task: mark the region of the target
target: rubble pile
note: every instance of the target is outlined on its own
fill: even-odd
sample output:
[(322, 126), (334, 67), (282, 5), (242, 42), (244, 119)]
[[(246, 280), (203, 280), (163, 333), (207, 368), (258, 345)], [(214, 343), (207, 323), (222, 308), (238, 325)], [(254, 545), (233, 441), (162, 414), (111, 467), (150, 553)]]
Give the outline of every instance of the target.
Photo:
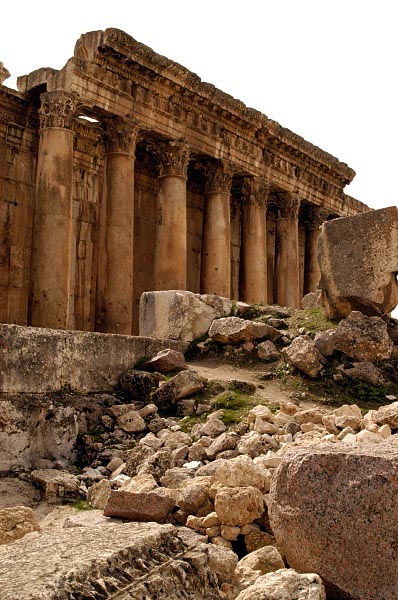
[[(38, 460), (34, 468), (19, 474), (39, 489), (42, 501), (53, 504), (75, 501), (85, 503), (94, 510), (65, 521), (64, 528), (83, 527), (100, 539), (99, 526), (109, 545), (110, 528), (117, 534), (123, 523), (134, 522), (138, 532), (150, 522), (156, 535), (169, 534), (175, 527), (181, 549), (168, 551), (172, 562), (189, 547), (197, 558), (180, 559), (198, 574), (191, 578), (199, 598), (251, 599), (267, 598), (270, 589), (275, 600), (295, 598), (326, 599), (324, 584), (328, 593), (347, 594), (353, 599), (366, 598), (357, 573), (331, 567), (319, 548), (328, 554), (330, 531), (325, 520), (337, 518), (332, 509), (350, 510), (351, 521), (337, 531), (330, 560), (335, 562), (340, 546), (349, 552), (348, 533), (355, 522), (356, 556), (366, 564), (374, 546), (365, 544), (366, 532), (377, 526), (375, 508), (384, 498), (385, 514), (395, 514), (395, 494), (398, 478), (398, 399), (391, 395), (379, 409), (363, 410), (356, 404), (344, 404), (338, 407), (310, 405), (305, 394), (292, 392), (278, 402), (256, 403), (257, 385), (231, 378), (229, 382), (210, 382), (199, 375), (193, 362), (188, 366), (181, 352), (165, 349), (122, 374), (114, 394), (106, 394), (101, 410), (90, 416), (96, 431), (84, 429), (74, 432), (79, 448), (74, 465), (50, 456)], [(265, 370), (289, 365), (310, 380), (329, 376), (336, 382), (344, 378), (375, 384), (394, 382), (395, 348), (390, 326), (382, 318), (353, 312), (335, 327), (315, 334), (304, 327), (294, 331), (289, 325), (290, 311), (281, 307), (252, 307), (237, 302), (232, 316), (213, 319), (206, 338), (196, 344), (195, 352), (201, 356), (215, 352), (224, 357), (254, 357)], [(48, 544), (36, 521), (20, 507), (0, 508), (0, 565), (8, 564), (10, 541), (22, 553), (25, 544)], [(225, 417), (228, 408), (220, 408), (220, 398), (230, 390), (242, 390), (250, 402), (241, 420), (231, 423)], [(378, 577), (369, 571), (364, 586), (375, 591), (376, 597), (393, 598), (393, 577)], [(342, 500), (355, 494), (348, 474), (355, 458), (356, 488), (361, 498), (365, 492), (372, 501), (354, 506)], [(82, 572), (87, 573), (86, 591), (98, 584), (98, 569), (82, 566)], [(394, 553), (388, 555), (388, 573), (398, 572)], [(72, 589), (82, 577), (64, 571)], [(157, 588), (158, 598), (166, 598), (170, 591), (167, 586)], [(90, 558), (92, 566), (101, 557), (101, 544), (97, 555)], [(72, 543), (67, 531), (61, 534), (65, 544)], [(318, 519), (325, 523), (324, 531), (316, 528)], [(131, 597), (141, 598), (139, 585)], [(371, 465), (375, 475), (370, 478), (366, 465)], [(309, 510), (312, 516), (310, 525), (304, 519)], [(7, 573), (0, 566), (0, 583)], [(206, 579), (203, 569), (217, 577)], [(80, 409), (77, 430), (85, 409)], [(56, 590), (52, 599), (64, 597)], [(308, 492), (313, 477), (313, 492)]]

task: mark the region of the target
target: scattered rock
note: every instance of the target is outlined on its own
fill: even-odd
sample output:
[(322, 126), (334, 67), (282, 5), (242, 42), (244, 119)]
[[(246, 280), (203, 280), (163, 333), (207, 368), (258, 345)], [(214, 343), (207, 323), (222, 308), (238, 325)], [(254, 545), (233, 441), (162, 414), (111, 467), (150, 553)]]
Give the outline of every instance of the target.
[(87, 494), (87, 499), (89, 503), (93, 508), (100, 509), (104, 509), (108, 501), (111, 491), (111, 483), (108, 479), (103, 479), (103, 480), (95, 484), (88, 489)]
[(322, 334), (318, 334), (315, 339), (315, 346), (326, 356), (330, 356), (334, 351), (339, 351), (359, 362), (367, 361), (374, 362), (387, 359), (392, 355), (393, 343), (389, 337), (387, 329), (387, 324), (379, 317), (369, 317), (357, 311), (353, 311), (348, 317), (340, 322), (336, 329), (328, 331)]
[(259, 359), (268, 362), (279, 360), (280, 356), (279, 352), (272, 341), (268, 340), (267, 341), (259, 343), (257, 347), (257, 355)]
[(152, 392), (158, 387), (158, 378), (153, 374), (138, 370), (131, 370), (120, 375), (119, 383), (121, 389), (131, 401), (148, 403)]
[(31, 476), (32, 481), (40, 490), (43, 499), (47, 500), (49, 502), (53, 502), (63, 498), (68, 499), (77, 499), (80, 495), (80, 484), (79, 480), (76, 476), (66, 472), (53, 469), (45, 469), (43, 470), (36, 470), (32, 471)]
[(261, 517), (264, 510), (264, 502), (263, 495), (258, 488), (250, 486), (245, 487), (222, 487), (217, 491), (215, 499), (215, 510), (221, 522), (221, 523), (232, 526), (243, 525), (250, 523)]
[(203, 388), (204, 385), (201, 379), (194, 370), (186, 370), (180, 372), (162, 385), (152, 396), (152, 400), (160, 410), (169, 411), (175, 409), (179, 399), (187, 398)]
[(296, 337), (289, 346), (282, 351), (289, 361), (298, 369), (310, 377), (314, 378), (317, 377), (323, 366), (325, 359), (316, 347), (313, 340), (307, 335)]
[(177, 370), (185, 369), (186, 365), (184, 355), (180, 352), (175, 350), (169, 349), (165, 349), (157, 353), (153, 358), (148, 361), (144, 363), (143, 367), (149, 369), (163, 373), (167, 374)]
[(8, 544), (23, 537), (28, 533), (36, 531), (40, 531), (40, 527), (32, 508), (21, 506), (16, 506), (11, 508), (6, 508), (0, 509), (0, 545), (4, 544)]
[(104, 510), (104, 515), (134, 521), (148, 522), (152, 521), (160, 523), (164, 523), (168, 518), (176, 502), (175, 497), (165, 488), (157, 488), (149, 492), (136, 492), (121, 490), (112, 490)]
[(326, 600), (325, 592), (322, 583), (321, 578), (316, 574), (300, 574), (292, 569), (282, 569), (277, 571), (258, 577), (253, 585), (244, 590), (237, 596), (236, 600)]

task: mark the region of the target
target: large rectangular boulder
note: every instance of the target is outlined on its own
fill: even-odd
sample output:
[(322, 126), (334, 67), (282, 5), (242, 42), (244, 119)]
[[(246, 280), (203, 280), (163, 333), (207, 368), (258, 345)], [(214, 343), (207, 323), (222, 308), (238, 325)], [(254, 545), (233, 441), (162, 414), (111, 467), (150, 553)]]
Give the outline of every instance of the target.
[(189, 291), (173, 290), (166, 291), (151, 291), (143, 293), (140, 300), (139, 319), (139, 336), (178, 340), (192, 341), (206, 335), (213, 320), (217, 318), (230, 316), (232, 308), (232, 300), (212, 294), (195, 294)]
[(319, 242), (319, 261), (321, 272), (320, 287), (322, 291), (322, 305), (328, 318), (337, 318), (346, 317), (351, 311), (356, 310), (368, 315), (382, 315), (390, 313), (398, 304), (398, 287), (395, 275), (398, 270), (398, 209), (394, 206), (349, 217), (335, 219), (322, 224)]

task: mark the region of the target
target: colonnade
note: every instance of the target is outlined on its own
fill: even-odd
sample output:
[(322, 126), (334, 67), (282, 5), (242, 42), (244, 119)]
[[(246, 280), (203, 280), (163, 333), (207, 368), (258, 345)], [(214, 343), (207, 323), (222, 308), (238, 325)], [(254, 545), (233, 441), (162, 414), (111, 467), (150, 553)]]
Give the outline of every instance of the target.
[[(72, 121), (79, 106), (78, 99), (60, 92), (42, 93), (40, 114), (41, 124), (32, 253), (30, 319), (31, 325), (58, 328), (73, 328), (69, 320), (71, 296), (73, 138)], [(134, 165), (139, 126), (131, 119), (111, 117), (103, 120), (105, 152), (104, 181), (102, 196), (104, 228), (103, 246), (100, 250), (100, 264), (105, 273), (103, 289), (97, 292), (98, 330), (131, 335), (133, 312)], [(155, 290), (186, 289), (187, 251), (187, 175), (191, 148), (183, 141), (163, 141), (154, 144), (159, 167), (154, 270)], [(230, 207), (231, 189), (236, 168), (230, 161), (209, 158), (203, 161), (205, 184), (201, 268), (201, 291), (229, 297), (231, 293), (231, 236)], [(240, 175), (242, 216), (240, 273), (240, 299), (252, 303), (267, 302), (267, 208), (270, 192), (269, 182), (265, 178)], [(278, 304), (297, 308), (300, 303), (299, 268), (299, 241), (298, 230), (300, 199), (296, 193), (277, 192), (278, 200), (276, 226), (275, 299)], [(305, 257), (306, 263), (305, 292), (314, 290), (319, 278), (319, 268), (317, 264), (317, 237), (320, 220), (318, 207), (314, 207), (306, 238)]]

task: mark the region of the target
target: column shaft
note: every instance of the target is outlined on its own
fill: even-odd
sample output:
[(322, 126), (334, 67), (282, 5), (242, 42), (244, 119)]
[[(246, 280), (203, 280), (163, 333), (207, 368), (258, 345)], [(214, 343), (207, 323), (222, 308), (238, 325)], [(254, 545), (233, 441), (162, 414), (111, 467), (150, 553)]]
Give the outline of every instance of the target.
[(187, 246), (186, 175), (189, 159), (189, 153), (188, 146), (182, 142), (166, 142), (158, 144), (157, 151), (160, 162), (160, 171), (158, 197), (155, 255), (155, 289), (160, 290), (177, 289), (186, 290)]
[(230, 222), (230, 193), (233, 171), (232, 166), (224, 162), (209, 162), (205, 171), (206, 177), (206, 186), (203, 229), (201, 275), (201, 293), (211, 293), (230, 298), (231, 292), (231, 245)]
[(42, 105), (40, 110), (41, 126), (36, 185), (36, 197), (32, 247), (31, 272), (30, 324), (34, 326), (54, 328), (73, 328), (73, 305), (71, 308), (71, 258), (72, 236), (72, 194), (73, 172), (73, 133), (70, 128), (72, 117), (77, 105), (76, 99), (59, 92), (42, 94)]
[(326, 218), (326, 211), (319, 207), (311, 207), (308, 216), (308, 223), (306, 231), (305, 248), (304, 279), (304, 294), (313, 292), (317, 289), (321, 275), (318, 259), (318, 242), (320, 231), (320, 226)]
[(298, 220), (299, 201), (296, 195), (285, 193), (280, 195), (282, 203), (276, 225), (276, 252), (275, 279), (276, 301), (278, 305), (294, 308), (299, 308), (301, 299), (300, 296), (299, 273), (299, 253)]
[(103, 198), (105, 210), (104, 243), (103, 253), (101, 258), (103, 278), (101, 295), (99, 321), (98, 326), (101, 331), (129, 335), (132, 331), (133, 305), (133, 261), (134, 239), (134, 157), (137, 128), (133, 122), (119, 118), (112, 118), (105, 123), (106, 129), (105, 137), (107, 146), (107, 153), (105, 157), (105, 172)]
[(251, 180), (248, 184), (243, 201), (242, 210), (242, 238), (240, 275), (241, 300), (250, 303), (267, 303), (267, 240), (266, 211), (268, 192), (268, 187), (263, 180)]

